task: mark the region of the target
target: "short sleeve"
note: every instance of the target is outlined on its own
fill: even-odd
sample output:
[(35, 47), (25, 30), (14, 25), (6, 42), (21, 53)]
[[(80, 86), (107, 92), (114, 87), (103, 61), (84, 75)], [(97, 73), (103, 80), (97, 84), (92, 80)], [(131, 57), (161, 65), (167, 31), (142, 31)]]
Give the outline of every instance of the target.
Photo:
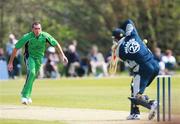
[(51, 35), (46, 32), (45, 35), (48, 42), (51, 46), (56, 46), (58, 44), (57, 40), (52, 37)]
[(15, 44), (15, 48), (18, 49), (22, 48), (28, 41), (30, 37), (30, 33), (28, 33), (24, 35), (19, 39), (21, 40), (17, 40), (19, 41)]

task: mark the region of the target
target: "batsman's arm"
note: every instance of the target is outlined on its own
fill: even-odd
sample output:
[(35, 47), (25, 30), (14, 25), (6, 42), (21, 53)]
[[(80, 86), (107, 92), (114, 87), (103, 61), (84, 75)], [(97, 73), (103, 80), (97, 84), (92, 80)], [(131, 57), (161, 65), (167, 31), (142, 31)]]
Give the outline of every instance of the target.
[(60, 58), (64, 64), (67, 64), (68, 62), (68, 60), (66, 56), (65, 56), (63, 51), (59, 43), (57, 43), (57, 45), (55, 47), (58, 52), (58, 53), (60, 56)]
[(8, 66), (8, 70), (11, 71), (13, 70), (13, 62), (16, 55), (18, 49), (16, 48), (14, 48), (9, 61)]
[(138, 33), (134, 24), (132, 20), (129, 19), (125, 21), (121, 27), (125, 32), (126, 36), (134, 35), (138, 35)]

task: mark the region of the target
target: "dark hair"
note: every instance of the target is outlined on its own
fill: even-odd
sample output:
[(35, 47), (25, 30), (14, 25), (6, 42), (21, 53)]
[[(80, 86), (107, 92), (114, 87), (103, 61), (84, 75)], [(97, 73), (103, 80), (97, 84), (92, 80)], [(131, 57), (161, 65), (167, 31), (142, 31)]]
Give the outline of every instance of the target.
[(38, 24), (42, 25), (41, 24), (40, 22), (33, 22), (32, 24), (32, 28), (34, 28), (34, 25), (40, 25)]

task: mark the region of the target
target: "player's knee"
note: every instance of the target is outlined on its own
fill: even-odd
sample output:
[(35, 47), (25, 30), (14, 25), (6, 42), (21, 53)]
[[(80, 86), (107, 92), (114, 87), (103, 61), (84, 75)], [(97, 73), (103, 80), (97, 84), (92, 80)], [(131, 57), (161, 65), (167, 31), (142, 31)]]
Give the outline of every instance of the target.
[(157, 75), (159, 72), (160, 68), (158, 63), (154, 61), (152, 63), (151, 61), (151, 66), (149, 66), (149, 74), (152, 73), (153, 75)]
[(30, 76), (35, 77), (36, 75), (36, 74), (35, 70), (30, 70), (29, 73)]

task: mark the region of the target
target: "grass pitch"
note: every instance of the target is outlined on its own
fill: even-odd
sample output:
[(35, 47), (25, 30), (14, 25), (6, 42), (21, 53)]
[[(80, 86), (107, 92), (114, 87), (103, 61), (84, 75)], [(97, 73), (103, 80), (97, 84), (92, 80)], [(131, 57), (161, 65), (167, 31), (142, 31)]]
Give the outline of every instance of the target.
[(54, 121), (45, 121), (31, 120), (27, 120), (13, 119), (0, 119), (0, 124), (68, 124), (64, 122)]
[[(78, 108), (88, 108), (99, 109), (116, 110), (129, 111), (130, 102), (127, 98), (130, 94), (130, 87), (131, 77), (123, 76), (124, 77), (112, 78), (69, 78), (71, 79), (65, 78), (54, 80), (50, 79), (40, 80), (37, 79), (34, 84), (32, 96), (33, 103), (32, 106), (50, 106), (55, 107)], [(17, 80), (0, 81), (0, 104), (20, 105), (20, 93), (22, 88), (24, 84), (25, 79), (21, 79)], [(180, 95), (179, 91), (180, 87), (179, 83), (180, 81), (180, 77), (172, 77), (172, 114), (180, 114), (180, 109), (179, 107), (180, 103), (180, 99), (178, 99), (179, 95)], [(152, 99), (156, 99), (156, 79), (147, 89), (145, 93)], [(141, 108), (142, 111), (146, 112), (148, 110)]]

